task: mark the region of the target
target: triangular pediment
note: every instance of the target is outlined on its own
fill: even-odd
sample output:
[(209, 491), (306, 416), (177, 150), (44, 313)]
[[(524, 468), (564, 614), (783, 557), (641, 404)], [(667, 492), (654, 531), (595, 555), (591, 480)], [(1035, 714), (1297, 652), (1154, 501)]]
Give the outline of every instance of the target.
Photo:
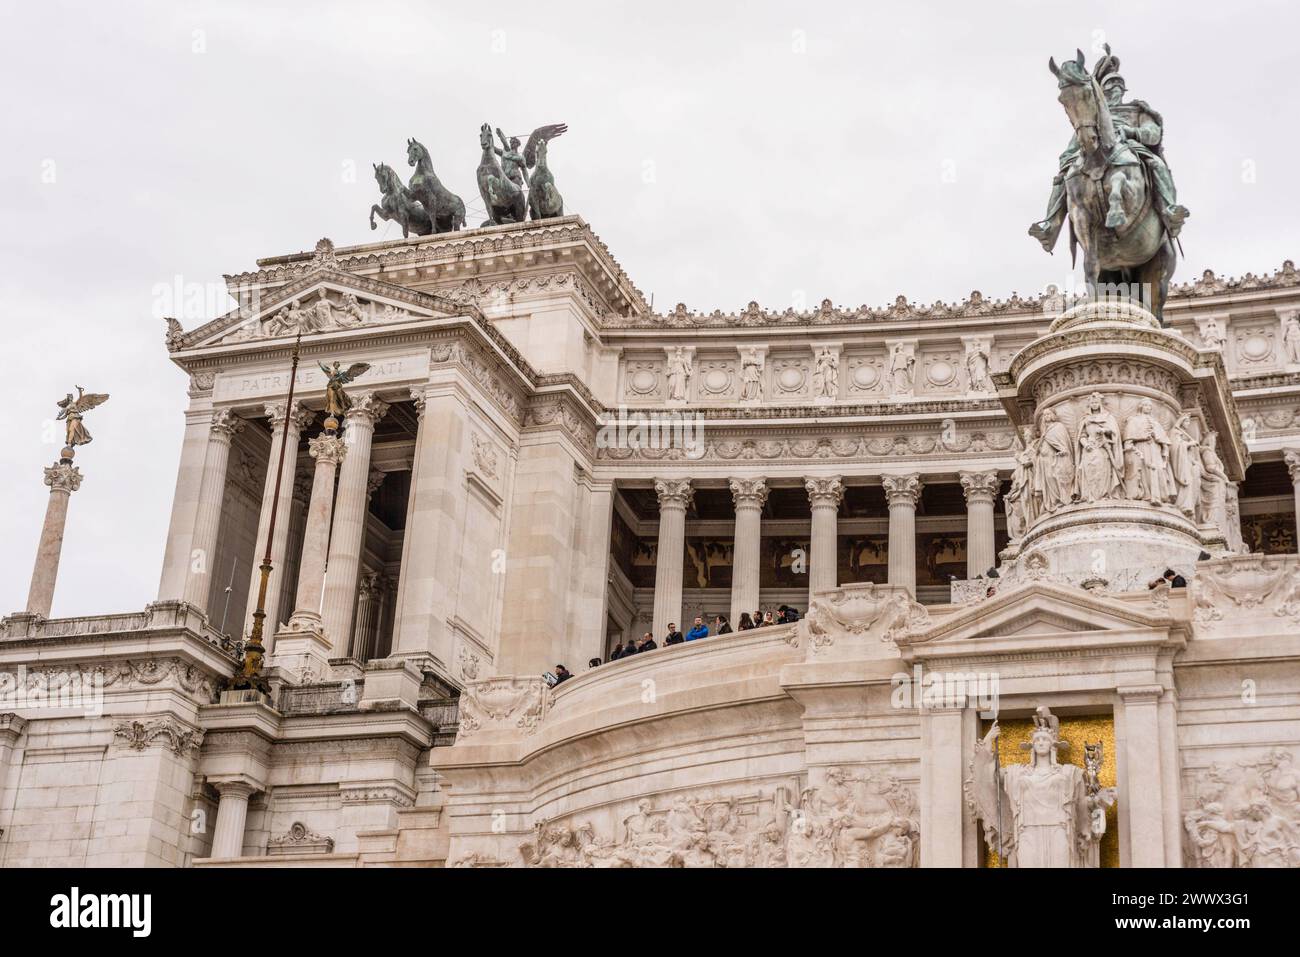
[(335, 268), (320, 268), (279, 287), (267, 291), (260, 301), (235, 311), (183, 336), (179, 347), (186, 349), (295, 337), (300, 331), (305, 338), (315, 334), (388, 325), (434, 318), (466, 315), (475, 312), (474, 307), (446, 297), (422, 292), (384, 281), (355, 275)]
[(1142, 608), (1122, 599), (1069, 586), (1046, 582), (1033, 582), (1007, 588), (994, 596), (970, 605), (951, 615), (935, 619), (931, 627), (907, 637), (911, 645), (991, 638), (1029, 638), (1067, 633), (1087, 633), (1168, 627), (1172, 623), (1167, 613)]

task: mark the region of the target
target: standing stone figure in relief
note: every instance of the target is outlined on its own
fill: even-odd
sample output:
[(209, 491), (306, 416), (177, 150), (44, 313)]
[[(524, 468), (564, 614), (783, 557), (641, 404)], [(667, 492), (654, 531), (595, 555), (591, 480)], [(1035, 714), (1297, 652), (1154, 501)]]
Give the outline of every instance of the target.
[(1102, 395), (1095, 392), (1088, 399), (1088, 412), (1081, 420), (1078, 439), (1077, 486), (1080, 500), (1087, 502), (1096, 502), (1115, 497), (1120, 490), (1123, 465), (1121, 449), (1121, 432), (1116, 418), (1105, 409)]
[(1293, 364), (1300, 364), (1300, 314), (1293, 314), (1286, 320), (1283, 340), (1288, 363)]
[(1071, 503), (1075, 498), (1075, 473), (1074, 442), (1066, 426), (1060, 422), (1053, 410), (1049, 409), (1042, 414), (1041, 437), (1038, 447), (1035, 475), (1035, 485), (1044, 512), (1052, 512)]
[(1174, 423), (1170, 437), (1170, 461), (1175, 488), (1175, 504), (1187, 517), (1194, 517), (1200, 497), (1202, 468), (1199, 445), (1192, 433), (1190, 425), (1191, 413), (1185, 413)]
[(742, 400), (757, 400), (762, 398), (762, 376), (763, 364), (756, 350), (751, 348), (746, 350), (742, 358), (742, 369), (741, 373), (742, 385)]
[(1162, 426), (1153, 414), (1153, 403), (1148, 399), (1142, 399), (1137, 411), (1129, 415), (1125, 423), (1123, 437), (1125, 471), (1124, 484), (1126, 497), (1156, 505), (1172, 500), (1176, 492), (1169, 466), (1170, 439)]
[(816, 392), (819, 397), (828, 398), (836, 398), (838, 394), (838, 358), (833, 350), (829, 348), (823, 348), (818, 353), (816, 359), (815, 374)]
[(993, 392), (993, 385), (989, 375), (989, 354), (979, 342), (969, 342), (966, 348), (966, 362), (970, 392)]
[(687, 397), (689, 382), (692, 372), (692, 364), (683, 347), (677, 347), (670, 355), (667, 366), (668, 398), (672, 401), (685, 401)]
[(1020, 451), (1016, 455), (1016, 464), (1012, 474), (1011, 485), (1005, 499), (1008, 534), (1012, 540), (1019, 540), (1037, 517), (1033, 497), (1034, 476), (1038, 452), (1038, 442), (1034, 437), (1033, 428), (1028, 426), (1023, 429)]
[(1096, 812), (1103, 801), (1111, 799), (1109, 794), (1090, 795), (1083, 768), (1058, 762), (1057, 750), (1069, 745), (1060, 739), (1058, 719), (1045, 707), (1039, 707), (1030, 743), (1021, 746), (1031, 751), (1030, 763), (1000, 766), (995, 756), (1000, 731), (996, 721), (975, 749), (967, 793), (976, 816), (983, 822), (987, 842), (999, 851), (999, 856), (1009, 867), (1056, 868), (1076, 868), (1096, 866), (1094, 846), (1105, 833), (1105, 814)]
[(1197, 519), (1199, 523), (1211, 525), (1228, 534), (1227, 497), (1227, 487), (1230, 480), (1226, 474), (1225, 468), (1217, 452), (1217, 432), (1210, 431), (1200, 446), (1201, 470), (1200, 501)]
[(907, 350), (903, 343), (896, 343), (892, 350), (890, 364), (890, 374), (893, 394), (907, 394), (911, 392), (913, 387), (913, 371), (916, 359)]

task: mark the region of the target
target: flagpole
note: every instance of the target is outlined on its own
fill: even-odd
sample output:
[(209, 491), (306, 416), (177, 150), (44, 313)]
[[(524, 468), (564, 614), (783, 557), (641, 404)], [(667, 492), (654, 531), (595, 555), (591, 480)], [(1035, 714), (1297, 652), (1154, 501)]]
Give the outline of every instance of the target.
[(294, 340), (291, 358), (291, 370), (271, 510), (268, 524), (265, 553), (260, 568), (260, 580), (256, 608), (253, 614), (253, 625), (248, 640), (244, 643), (242, 667), (232, 680), (231, 687), (236, 690), (255, 690), (264, 693), (269, 693), (269, 686), (262, 672), (264, 657), (263, 637), (266, 614), (265, 606), (270, 574), (273, 570), (272, 548), (285, 460), (290, 419), (293, 413), (293, 399), (300, 356), (301, 331)]

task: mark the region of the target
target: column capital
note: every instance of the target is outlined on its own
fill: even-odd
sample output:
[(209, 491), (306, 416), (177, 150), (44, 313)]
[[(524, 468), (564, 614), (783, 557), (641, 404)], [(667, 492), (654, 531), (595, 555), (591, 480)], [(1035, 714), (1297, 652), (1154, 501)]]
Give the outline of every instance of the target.
[(967, 505), (977, 502), (985, 502), (992, 503), (1000, 487), (1000, 483), (997, 471), (959, 471), (959, 478)]
[(747, 507), (762, 508), (767, 500), (768, 494), (765, 478), (732, 478), (728, 481), (733, 498), (733, 502), (736, 508)]
[(918, 503), (924, 486), (919, 474), (913, 473), (904, 475), (887, 475), (882, 477), (882, 483), (888, 503), (891, 507), (897, 505), (904, 505), (914, 509)]
[(371, 500), (374, 494), (385, 480), (387, 473), (381, 470), (372, 468), (369, 473), (367, 481), (366, 495), (367, 503)]
[(323, 434), (309, 441), (309, 451), (311, 456), (318, 460), (336, 465), (342, 462), (346, 455), (347, 449), (346, 442), (334, 435)]
[[(270, 402), (265, 405), (266, 415), (270, 422), (273, 433), (278, 435), (285, 423), (285, 402)], [(294, 401), (292, 413), (295, 425), (300, 430), (307, 428), (314, 422), (317, 415), (315, 411), (305, 408), (300, 402)]]
[(228, 796), (237, 799), (242, 798), (246, 799), (263, 789), (258, 784), (246, 776), (241, 775), (235, 778), (214, 780), (210, 777), (207, 782), (224, 798)]
[(377, 398), (373, 392), (368, 392), (356, 397), (344, 418), (349, 428), (355, 425), (365, 425), (372, 428), (385, 416), (390, 408), (388, 404)]
[(244, 422), (231, 409), (221, 409), (213, 412), (211, 423), (211, 434), (215, 439), (229, 443), (235, 434), (243, 430)]
[(810, 477), (805, 479), (805, 489), (812, 507), (824, 506), (838, 508), (843, 496), (844, 488), (840, 477), (836, 476), (828, 477)]
[(418, 388), (411, 388), (410, 393), (410, 397), (416, 411), (417, 420), (422, 420), (426, 411), (427, 401), (425, 390), (422, 386)]
[(672, 507), (687, 509), (693, 501), (693, 490), (690, 479), (657, 479), (654, 486), (661, 509)]
[(1288, 469), (1291, 480), (1296, 484), (1300, 486), (1300, 449), (1287, 449), (1283, 451), (1284, 461)]
[(44, 484), (50, 487), (52, 491), (58, 491), (70, 493), (79, 489), (83, 476), (79, 469), (70, 463), (60, 463), (44, 468)]

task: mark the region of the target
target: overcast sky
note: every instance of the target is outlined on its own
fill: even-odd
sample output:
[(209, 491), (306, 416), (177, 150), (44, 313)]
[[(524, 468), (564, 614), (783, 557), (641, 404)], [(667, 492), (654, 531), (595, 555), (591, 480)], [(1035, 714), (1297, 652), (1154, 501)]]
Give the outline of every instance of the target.
[[(779, 310), (796, 301), (884, 305), (900, 292), (920, 302), (1036, 292), (1069, 276), (1065, 247), (1051, 259), (1024, 232), (1042, 213), (1057, 158), (1071, 133), (1045, 63), (1111, 42), (1131, 91), (1165, 115), (1167, 154), (1190, 218), (1180, 275), (1263, 273), (1300, 254), (1297, 236), (1296, 6), (1287, 2), (1049, 3), (674, 2), (314, 3), (65, 3), (3, 0), (0, 121), (7, 145), (0, 157), (0, 279), (8, 440), (0, 445), (0, 476), (7, 494), (0, 516), (0, 613), (23, 609), (47, 495), (41, 469), (55, 460), (62, 434), (50, 425), (55, 400), (78, 384), (113, 396), (86, 421), (96, 440), (76, 457), (86, 480), (73, 497), (54, 613), (63, 616), (139, 609), (155, 597), (179, 451), (187, 379), (167, 359), (158, 315), (174, 311), (188, 329), (226, 309), (221, 274), (252, 268), (254, 258), (309, 249), (324, 235), (342, 245), (400, 236), (393, 226), (371, 233), (365, 219), (376, 194), (370, 163), (384, 160), (406, 175), (405, 137), (422, 139), (444, 181), (482, 215), (474, 180), (482, 121), (522, 134), (543, 123), (566, 122), (570, 132), (551, 147), (551, 164), (568, 211), (582, 214), (657, 308), (736, 309), (753, 299)], [(173, 307), (159, 292), (180, 283), (211, 291), (207, 308)]]

